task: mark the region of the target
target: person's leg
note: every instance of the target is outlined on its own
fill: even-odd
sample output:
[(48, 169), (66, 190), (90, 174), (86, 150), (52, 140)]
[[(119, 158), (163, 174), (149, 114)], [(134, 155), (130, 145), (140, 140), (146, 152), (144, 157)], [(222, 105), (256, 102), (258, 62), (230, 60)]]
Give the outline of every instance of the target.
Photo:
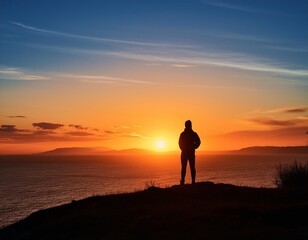
[(185, 181), (186, 170), (187, 164), (187, 157), (186, 155), (182, 153), (181, 156), (181, 185), (183, 185)]
[(194, 154), (189, 157), (189, 162), (191, 174), (192, 182), (194, 185), (195, 181), (196, 172), (195, 165), (195, 156)]

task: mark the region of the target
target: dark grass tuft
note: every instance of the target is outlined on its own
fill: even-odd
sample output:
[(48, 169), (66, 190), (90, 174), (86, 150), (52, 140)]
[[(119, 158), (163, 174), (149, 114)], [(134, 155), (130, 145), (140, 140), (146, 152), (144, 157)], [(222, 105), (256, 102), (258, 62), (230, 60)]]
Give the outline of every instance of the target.
[(155, 182), (153, 181), (149, 181), (145, 183), (145, 190), (150, 188), (157, 187), (156, 185), (155, 187)]
[(308, 162), (304, 163), (301, 163), (295, 160), (292, 164), (280, 164), (276, 166), (275, 179), (275, 183), (278, 187), (282, 188), (289, 187), (308, 187)]

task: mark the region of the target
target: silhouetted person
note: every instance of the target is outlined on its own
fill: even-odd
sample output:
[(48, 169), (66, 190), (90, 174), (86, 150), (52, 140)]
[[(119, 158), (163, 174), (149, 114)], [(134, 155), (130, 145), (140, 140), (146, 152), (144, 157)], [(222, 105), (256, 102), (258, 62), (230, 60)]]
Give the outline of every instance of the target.
[(185, 127), (184, 131), (180, 134), (179, 142), (179, 146), (182, 151), (181, 156), (181, 185), (184, 185), (186, 172), (187, 162), (188, 160), (189, 162), (191, 174), (192, 182), (193, 185), (195, 182), (196, 171), (195, 168), (195, 149), (196, 149), (200, 146), (201, 142), (199, 137), (197, 133), (192, 130), (192, 124), (190, 120), (185, 121)]

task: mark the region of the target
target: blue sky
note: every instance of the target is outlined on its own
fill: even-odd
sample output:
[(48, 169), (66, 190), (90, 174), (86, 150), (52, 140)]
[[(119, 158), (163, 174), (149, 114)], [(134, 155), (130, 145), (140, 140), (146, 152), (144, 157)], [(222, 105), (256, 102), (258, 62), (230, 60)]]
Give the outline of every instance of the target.
[[(87, 64), (91, 65), (91, 61), (87, 63), (72, 53), (80, 51), (88, 52), (95, 51), (120, 52), (151, 55), (164, 57), (165, 51), (177, 58), (194, 58), (196, 53), (209, 54), (206, 59), (223, 61), (224, 58), (232, 58), (238, 61), (269, 64), (274, 67), (290, 70), (303, 70), (307, 69), (308, 39), (307, 21), (308, 1), (226, 1), (200, 0), (126, 1), (18, 1), (1, 1), (1, 50), (0, 65), (8, 67), (22, 67), (32, 69), (58, 70), (59, 61), (63, 61), (69, 68), (70, 60), (74, 66)], [(116, 56), (106, 56), (105, 61), (120, 61), (129, 57), (123, 54)], [(31, 59), (24, 61), (30, 55)]]

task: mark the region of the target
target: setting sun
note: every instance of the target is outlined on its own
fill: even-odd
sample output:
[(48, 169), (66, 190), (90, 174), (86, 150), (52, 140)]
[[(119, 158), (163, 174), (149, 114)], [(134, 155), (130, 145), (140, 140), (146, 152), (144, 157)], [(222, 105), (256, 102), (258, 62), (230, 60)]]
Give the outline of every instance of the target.
[(156, 143), (156, 148), (160, 150), (161, 150), (165, 149), (166, 145), (165, 141), (163, 140), (158, 140)]

